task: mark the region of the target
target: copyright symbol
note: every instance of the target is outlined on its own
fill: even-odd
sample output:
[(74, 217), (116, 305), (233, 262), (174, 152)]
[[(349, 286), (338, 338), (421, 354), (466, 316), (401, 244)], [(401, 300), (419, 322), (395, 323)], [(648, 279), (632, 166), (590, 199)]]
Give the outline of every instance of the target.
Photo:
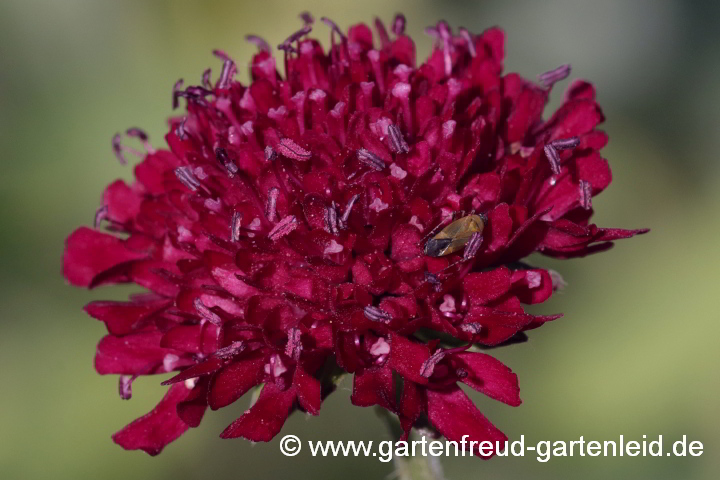
[(281, 439), (280, 444), (280, 450), (283, 455), (288, 456), (295, 456), (300, 452), (301, 448), (301, 441), (297, 436), (293, 435), (286, 435)]

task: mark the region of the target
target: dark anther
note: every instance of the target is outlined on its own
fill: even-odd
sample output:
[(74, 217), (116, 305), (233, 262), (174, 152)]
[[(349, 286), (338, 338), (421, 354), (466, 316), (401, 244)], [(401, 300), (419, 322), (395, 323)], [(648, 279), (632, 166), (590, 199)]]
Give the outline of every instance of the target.
[(338, 234), (338, 224), (337, 213), (334, 202), (331, 206), (325, 208), (325, 218), (326, 230), (330, 233), (334, 235)]
[(217, 148), (215, 151), (216, 159), (226, 168), (228, 172), (230, 177), (233, 177), (238, 171), (238, 167), (229, 157), (226, 150), (223, 148)]
[(250, 35), (246, 35), (245, 39), (249, 42), (253, 44), (257, 47), (259, 51), (269, 52), (270, 48), (269, 44), (262, 38), (256, 35), (248, 34)]
[(106, 205), (102, 205), (104, 206), (99, 207), (96, 211), (93, 223), (93, 227), (97, 229), (101, 222), (101, 221), (107, 218), (108, 218), (108, 206)]
[(551, 144), (555, 149), (560, 150), (570, 149), (574, 148), (578, 146), (580, 142), (579, 138), (575, 136), (576, 137), (572, 137), (564, 139), (557, 139), (552, 141)]
[(196, 297), (193, 303), (195, 308), (200, 315), (206, 320), (218, 326), (222, 326), (222, 319), (218, 315), (213, 312), (206, 306), (205, 306), (200, 297)]
[(268, 238), (273, 241), (275, 241), (287, 235), (297, 228), (298, 225), (296, 217), (293, 215), (289, 215), (284, 218), (274, 226), (272, 230), (268, 234)]
[(211, 79), (210, 81), (211, 75), (211, 68), (207, 68), (203, 73), (202, 78), (202, 82), (203, 86), (207, 89), (211, 89), (212, 88)]
[(397, 14), (394, 19), (392, 25), (392, 30), (395, 35), (399, 36), (404, 34), (406, 22), (405, 16), (401, 14)]
[(556, 149), (552, 144), (549, 144), (544, 147), (544, 151), (547, 158), (549, 162), (552, 171), (555, 175), (559, 175), (561, 172), (560, 158)]
[(584, 180), (580, 180), (581, 203), (582, 207), (586, 210), (590, 210), (592, 207), (592, 189), (591, 185), (588, 181)]
[(306, 11), (303, 11), (299, 16), (307, 26), (309, 24), (313, 24), (315, 20), (313, 16), (310, 12)]
[(265, 214), (267, 219), (272, 222), (276, 221), (277, 216), (276, 209), (277, 200), (279, 193), (279, 189), (276, 187), (271, 187), (268, 192), (268, 198), (266, 206)]
[(570, 75), (571, 69), (570, 64), (566, 64), (558, 67), (554, 69), (538, 75), (539, 81), (547, 88), (553, 87), (554, 83), (561, 81), (566, 78)]
[(245, 342), (241, 341), (233, 341), (230, 345), (220, 348), (213, 353), (214, 357), (222, 359), (227, 359), (231, 358), (245, 350), (246, 346)]
[(364, 309), (364, 315), (368, 320), (384, 323), (388, 323), (392, 320), (392, 316), (387, 312), (377, 307), (373, 306), (366, 306)]
[(421, 366), (420, 375), (425, 378), (430, 378), (433, 372), (436, 365), (446, 356), (447, 352), (446, 350), (438, 350), (427, 359)]
[(195, 192), (200, 185), (199, 181), (192, 172), (191, 168), (186, 166), (187, 167), (179, 167), (174, 170), (174, 172), (179, 181), (185, 185), (189, 189)]
[(175, 83), (172, 90), (172, 108), (174, 109), (178, 108), (179, 104), (179, 99), (180, 95), (179, 94), (184, 83), (183, 79), (178, 79)]
[(240, 212), (234, 212), (231, 219), (230, 228), (230, 240), (233, 242), (238, 242), (240, 238), (240, 233), (243, 216)]
[(392, 148), (395, 153), (409, 153), (409, 147), (404, 138), (397, 125), (392, 124), (388, 128), (390, 143)]
[(381, 171), (386, 168), (385, 162), (381, 158), (375, 154), (366, 149), (362, 148), (357, 151), (357, 157), (360, 162), (378, 171)]
[(300, 358), (300, 355), (302, 350), (301, 333), (300, 329), (293, 327), (288, 330), (288, 339), (285, 350), (285, 354), (289, 357), (296, 361)]
[(354, 204), (360, 196), (359, 194), (354, 194), (348, 202), (342, 216), (340, 220), (340, 228), (345, 229), (347, 228), (349, 218), (352, 208)]

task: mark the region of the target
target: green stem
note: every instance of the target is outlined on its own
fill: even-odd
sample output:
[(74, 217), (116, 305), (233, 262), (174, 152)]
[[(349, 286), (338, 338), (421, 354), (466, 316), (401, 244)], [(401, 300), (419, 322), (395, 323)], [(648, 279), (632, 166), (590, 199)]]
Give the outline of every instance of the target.
[[(395, 467), (395, 471), (393, 477), (398, 480), (445, 480), (442, 467), (438, 457), (418, 455), (405, 457), (397, 456), (393, 456), (393, 462)], [(378, 406), (376, 409), (377, 414), (384, 422), (395, 443), (401, 438), (403, 431), (397, 417), (384, 408)], [(414, 429), (411, 433), (408, 442), (428, 436), (425, 432)]]

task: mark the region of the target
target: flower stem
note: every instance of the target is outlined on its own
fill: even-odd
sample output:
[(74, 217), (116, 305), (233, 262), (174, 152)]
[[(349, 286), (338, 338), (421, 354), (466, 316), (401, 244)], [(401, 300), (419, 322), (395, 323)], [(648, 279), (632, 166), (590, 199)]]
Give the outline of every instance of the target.
[[(438, 457), (430, 456), (425, 456), (421, 455), (411, 456), (397, 456), (393, 455), (393, 463), (395, 467), (393, 478), (400, 480), (445, 480), (442, 467)], [(400, 441), (403, 431), (397, 417), (384, 408), (378, 406), (375, 411), (383, 421), (392, 437), (394, 442)], [(409, 442), (428, 436), (426, 432), (415, 429), (410, 433)]]

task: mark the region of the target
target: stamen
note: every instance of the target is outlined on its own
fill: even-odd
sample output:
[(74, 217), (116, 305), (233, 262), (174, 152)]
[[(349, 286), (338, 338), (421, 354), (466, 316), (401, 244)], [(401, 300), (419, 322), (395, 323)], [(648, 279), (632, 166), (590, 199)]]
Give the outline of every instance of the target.
[(388, 323), (392, 320), (392, 316), (387, 312), (377, 307), (373, 306), (366, 306), (364, 309), (364, 316), (368, 319), (372, 321), (384, 323)]
[[(112, 147), (118, 161), (123, 165), (127, 164), (127, 161), (122, 152), (127, 152), (132, 154), (141, 158), (145, 156), (145, 154), (137, 149), (121, 144), (122, 137), (120, 133), (113, 135), (112, 143)], [(150, 147), (151, 151), (154, 152), (154, 148)]]
[(179, 96), (180, 98), (179, 92), (180, 92), (184, 82), (183, 79), (178, 79), (173, 86), (172, 93), (172, 107), (173, 109), (177, 109), (179, 105)]
[(460, 36), (467, 42), (467, 47), (471, 57), (476, 57), (476, 51), (474, 41), (470, 32), (464, 27), (460, 27), (459, 30)]
[(475, 232), (471, 237), (465, 247), (463, 255), (463, 260), (468, 260), (472, 258), (476, 255), (480, 248), (483, 242), (483, 237), (481, 232)]
[(467, 370), (461, 367), (456, 369), (455, 374), (459, 379), (463, 379), (467, 377), (469, 374)]
[(293, 51), (292, 43), (299, 40), (304, 36), (308, 34), (312, 29), (311, 24), (306, 24), (299, 30), (295, 32), (288, 37), (279, 45), (278, 44), (278, 49), (288, 51)]
[(482, 328), (483, 328), (481, 324), (474, 322), (470, 322), (472, 323), (467, 323), (463, 324), (459, 327), (461, 331), (475, 335), (479, 334), (482, 330)]
[(354, 204), (360, 196), (359, 194), (355, 194), (349, 201), (342, 216), (340, 221), (340, 225), (342, 229), (346, 229), (351, 211)]
[(549, 89), (556, 83), (566, 78), (570, 75), (571, 71), (571, 67), (569, 64), (565, 64), (558, 67), (554, 69), (538, 75), (538, 79), (545, 87)]
[(200, 297), (196, 297), (193, 303), (195, 308), (200, 315), (206, 320), (217, 326), (222, 326), (223, 322), (221, 318), (216, 314), (210, 310), (207, 306), (205, 306)]
[(429, 283), (433, 285), (441, 285), (441, 283), (438, 277), (434, 274), (430, 272), (426, 271), (424, 274), (425, 280)]
[(185, 185), (189, 189), (195, 192), (199, 186), (200, 188), (200, 183), (193, 173), (191, 167), (186, 166), (184, 167), (179, 167), (174, 170), (174, 172), (179, 181)]
[(561, 169), (560, 158), (557, 151), (553, 145), (549, 144), (544, 147), (544, 151), (547, 158), (550, 164), (551, 169), (554, 175), (558, 175), (561, 173)]
[(374, 75), (378, 85), (378, 89), (383, 97), (384, 96), (385, 90), (385, 81), (383, 73), (383, 65), (380, 61), (380, 52), (377, 50), (371, 50), (366, 53), (368, 59), (370, 60)]
[(276, 206), (277, 200), (279, 193), (279, 189), (276, 187), (271, 187), (268, 192), (268, 198), (265, 213), (266, 217), (269, 221), (274, 222), (277, 217), (276, 210)]
[(421, 366), (420, 375), (425, 378), (430, 378), (434, 371), (435, 366), (447, 355), (447, 350), (441, 350), (443, 349), (437, 351), (428, 358)]
[(299, 16), (303, 21), (306, 25), (308, 25), (313, 24), (315, 20), (313, 16), (310, 12), (307, 11), (303, 11)]
[(97, 209), (95, 215), (93, 224), (93, 228), (97, 229), (101, 222), (103, 220), (108, 218), (108, 207), (107, 205), (103, 205)]
[(224, 62), (222, 71), (216, 87), (223, 90), (229, 88), (233, 77), (236, 71), (235, 63), (230, 59), (226, 59)]
[(136, 127), (132, 127), (126, 131), (126, 135), (133, 138), (138, 138), (142, 143), (144, 147), (148, 153), (155, 153), (155, 150), (149, 142), (149, 138), (146, 132), (141, 129)]
[(227, 359), (231, 358), (245, 350), (246, 346), (245, 342), (241, 341), (234, 341), (229, 345), (219, 349), (214, 352), (212, 356), (222, 359)]
[(204, 205), (207, 209), (216, 213), (219, 213), (222, 209), (222, 202), (221, 198), (218, 197), (217, 199), (208, 198), (204, 200)]
[(289, 215), (284, 218), (278, 223), (274, 226), (272, 230), (268, 233), (268, 238), (273, 241), (275, 241), (287, 235), (296, 229), (298, 225), (296, 217), (293, 215)]
[(239, 170), (237, 166), (229, 157), (226, 150), (223, 148), (217, 148), (215, 151), (216, 158), (227, 170), (230, 177), (232, 178)]
[(341, 39), (345, 40), (345, 36), (336, 23), (330, 19), (326, 17), (321, 17), (321, 21), (333, 31), (339, 35)]
[(210, 89), (212, 88), (211, 79), (211, 68), (207, 68), (203, 73), (202, 78), (202, 83), (205, 88)]
[(187, 117), (184, 117), (182, 121), (176, 128), (175, 133), (178, 137), (181, 140), (185, 140), (187, 137), (187, 133), (185, 129), (185, 122), (187, 121)]
[(132, 128), (127, 129), (126, 134), (127, 135), (131, 137), (137, 138), (144, 142), (148, 140), (148, 137), (146, 133), (141, 129), (136, 127), (132, 127)]
[(586, 210), (590, 210), (592, 207), (592, 188), (589, 182), (584, 180), (580, 180), (579, 184), (581, 199), (581, 203), (582, 207)]
[(398, 126), (391, 124), (388, 128), (390, 143), (391, 147), (395, 153), (409, 153), (409, 147), (404, 138)]
[(132, 383), (136, 377), (136, 375), (120, 375), (118, 385), (118, 392), (121, 399), (125, 400), (129, 400), (132, 396)]
[(212, 52), (213, 55), (218, 58), (224, 61), (233, 61), (227, 53), (220, 49), (214, 49)]
[(301, 332), (299, 328), (293, 327), (288, 330), (288, 340), (285, 349), (285, 354), (289, 357), (296, 361), (299, 360), (302, 349), (301, 336)]
[(429, 27), (425, 27), (424, 32), (427, 35), (436, 40), (440, 39), (440, 35), (436, 27), (432, 26), (427, 26)]
[(391, 42), (388, 34), (384, 24), (380, 18), (376, 17), (374, 20), (374, 24), (379, 36), (382, 48), (385, 48), (390, 45)]
[(560, 273), (552, 269), (547, 269), (550, 276), (553, 290), (554, 291), (562, 292), (567, 286), (566, 282)]
[(279, 153), (291, 159), (301, 161), (305, 161), (309, 160), (312, 156), (311, 152), (301, 147), (295, 143), (292, 139), (285, 137), (276, 145), (276, 148)]
[(565, 139), (557, 139), (551, 142), (551, 144), (556, 150), (560, 150), (571, 149), (576, 147), (580, 144), (580, 139), (576, 136)]
[(118, 133), (113, 136), (112, 141), (112, 147), (116, 157), (121, 165), (126, 165), (127, 161), (122, 152), (123, 148), (121, 144), (122, 136)]
[(404, 34), (406, 24), (406, 20), (403, 14), (397, 14), (393, 20), (392, 29), (393, 33), (397, 36), (400, 36)]
[(452, 72), (452, 59), (450, 49), (451, 51), (451, 42), (450, 44), (452, 38), (451, 31), (448, 25), (445, 21), (440, 21), (437, 26), (437, 30), (439, 35), (443, 42), (443, 51), (444, 61), (445, 75), (450, 76)]
[(230, 240), (233, 242), (238, 242), (240, 238), (240, 233), (243, 216), (240, 212), (233, 212), (230, 227)]
[(245, 40), (253, 44), (257, 47), (260, 52), (270, 52), (270, 47), (268, 43), (262, 38), (256, 35), (250, 34), (245, 36)]
[(277, 155), (275, 151), (270, 146), (266, 146), (264, 150), (265, 155), (265, 159), (268, 161), (274, 161), (277, 157)]
[(337, 213), (334, 202), (333, 202), (331, 206), (325, 208), (325, 219), (326, 231), (334, 235), (338, 234), (338, 224)]
[(381, 171), (386, 168), (385, 162), (381, 158), (375, 154), (366, 149), (362, 148), (356, 151), (357, 157), (360, 162), (378, 171)]

